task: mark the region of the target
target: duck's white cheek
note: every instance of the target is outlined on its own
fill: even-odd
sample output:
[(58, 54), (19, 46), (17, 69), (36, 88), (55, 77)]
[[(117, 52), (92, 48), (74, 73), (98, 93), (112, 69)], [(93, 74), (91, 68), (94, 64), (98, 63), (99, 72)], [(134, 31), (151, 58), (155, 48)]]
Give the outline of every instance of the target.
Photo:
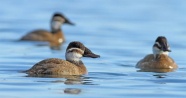
[(70, 52), (66, 54), (66, 57), (68, 60), (79, 61), (82, 56), (81, 54), (72, 52)]
[(153, 53), (155, 54), (159, 54), (160, 52), (160, 51), (157, 47), (153, 47)]
[(61, 22), (57, 21), (53, 21), (52, 24), (52, 28), (55, 29), (59, 29), (61, 26)]

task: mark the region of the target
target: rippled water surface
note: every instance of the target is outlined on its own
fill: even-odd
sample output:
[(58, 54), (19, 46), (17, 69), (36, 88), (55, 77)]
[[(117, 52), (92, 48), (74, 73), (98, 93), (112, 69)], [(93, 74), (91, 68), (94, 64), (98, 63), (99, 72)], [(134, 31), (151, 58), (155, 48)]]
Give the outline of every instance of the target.
[[(0, 55), (0, 98), (63, 98), (67, 97), (70, 98), (74, 97), (85, 98), (125, 98), (151, 97), (184, 98), (186, 97), (186, 69), (185, 65), (186, 53), (185, 55), (186, 41), (186, 12), (186, 1), (184, 0), (1, 0), (0, 7), (0, 46), (1, 50)], [(64, 59), (65, 50), (69, 42), (77, 40), (82, 42), (94, 52), (101, 55), (101, 58), (94, 59), (88, 58), (82, 58), (89, 72), (89, 75), (79, 76), (63, 77), (57, 76), (31, 77), (26, 74), (21, 72), (29, 68), (39, 61), (52, 57)], [(47, 46), (40, 45), (48, 43), (28, 42), (22, 42), (18, 41), (21, 37), (30, 31), (39, 28), (41, 28), (49, 30), (49, 23), (51, 16), (54, 12), (61, 12), (77, 25), (73, 26), (65, 25), (62, 28), (65, 34), (67, 40), (66, 43), (61, 46), (62, 50), (57, 51), (52, 50)], [(170, 55), (176, 62), (179, 66), (179, 69), (173, 72), (164, 73), (146, 72), (141, 72), (135, 68), (135, 64), (146, 55), (152, 52), (152, 46), (157, 36), (162, 35), (166, 36), (170, 44), (172, 51)]]

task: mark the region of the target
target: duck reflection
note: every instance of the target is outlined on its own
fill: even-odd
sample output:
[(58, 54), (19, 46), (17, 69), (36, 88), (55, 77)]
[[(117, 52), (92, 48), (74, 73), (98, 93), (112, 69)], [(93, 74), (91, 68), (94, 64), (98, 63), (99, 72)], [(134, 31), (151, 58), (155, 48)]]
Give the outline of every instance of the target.
[[(39, 82), (43, 82), (58, 83), (62, 83), (66, 85), (97, 85), (92, 83), (94, 82), (92, 80), (91, 81), (89, 77), (74, 75), (75, 76), (69, 75), (63, 75), (65, 76), (59, 75), (28, 75), (25, 77), (32, 77), (47, 78), (62, 78), (57, 80), (51, 81), (36, 81)], [(83, 91), (79, 88), (65, 88), (64, 90), (63, 88), (63, 93), (68, 94), (79, 94)]]
[(161, 73), (172, 72), (176, 70), (177, 69), (139, 69), (141, 70), (137, 70), (137, 72), (152, 72)]
[(65, 94), (80, 94), (81, 93), (81, 89), (73, 88), (66, 88), (64, 91)]
[(62, 50), (62, 48), (61, 44), (57, 45), (49, 45), (51, 46), (47, 45), (49, 44), (45, 42), (36, 42), (38, 43), (34, 46), (39, 47), (44, 47), (49, 46), (49, 48), (52, 50)]
[(62, 50), (61, 45), (56, 45), (58, 46), (50, 46), (50, 49), (53, 50)]
[(152, 75), (155, 76), (157, 78), (164, 78), (168, 75), (164, 74), (156, 74)]
[[(48, 82), (56, 83), (63, 83), (67, 85), (81, 84), (84, 85), (97, 85), (92, 83), (92, 80), (89, 79), (89, 77), (82, 76), (76, 75), (28, 75), (25, 77), (33, 77), (48, 78), (64, 78), (60, 80), (51, 81)], [(47, 82), (49, 81), (37, 81), (40, 82)], [(64, 79), (66, 80), (63, 80)]]

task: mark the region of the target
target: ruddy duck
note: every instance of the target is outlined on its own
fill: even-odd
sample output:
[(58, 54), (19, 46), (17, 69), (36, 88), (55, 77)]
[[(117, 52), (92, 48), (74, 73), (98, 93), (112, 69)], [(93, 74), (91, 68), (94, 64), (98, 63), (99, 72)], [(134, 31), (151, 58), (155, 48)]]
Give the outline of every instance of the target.
[(27, 74), (32, 75), (82, 75), (87, 73), (87, 70), (85, 66), (81, 60), (81, 57), (87, 57), (96, 58), (101, 57), (98, 55), (93, 53), (86, 47), (80, 42), (76, 41), (74, 41), (69, 44), (66, 50), (66, 55), (65, 53), (66, 60), (64, 60), (56, 58), (51, 58), (43, 60), (37, 63), (31, 68), (30, 69), (25, 71)]
[(63, 33), (61, 29), (61, 25), (65, 24), (64, 23), (72, 25), (74, 25), (73, 23), (68, 20), (65, 16), (60, 13), (55, 13), (52, 18), (51, 21), (51, 32), (50, 32), (46, 30), (41, 29), (37, 30), (35, 30), (27, 34), (20, 39), (21, 40), (36, 41), (46, 41), (50, 43), (50, 46), (60, 46), (65, 40), (64, 34)]
[(154, 45), (153, 46), (153, 54), (150, 54), (146, 56), (141, 60), (137, 63), (136, 67), (142, 69), (146, 70), (147, 69), (172, 69), (170, 70), (175, 69), (178, 67), (177, 65), (172, 58), (168, 56), (169, 52), (171, 52), (170, 47), (168, 43), (166, 38), (163, 36), (159, 36), (155, 41)]

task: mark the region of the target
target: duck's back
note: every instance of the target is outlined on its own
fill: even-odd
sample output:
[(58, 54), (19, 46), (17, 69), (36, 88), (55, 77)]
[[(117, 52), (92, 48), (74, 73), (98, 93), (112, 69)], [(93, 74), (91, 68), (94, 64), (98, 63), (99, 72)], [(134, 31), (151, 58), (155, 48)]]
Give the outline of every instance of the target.
[(39, 30), (35, 30), (27, 34), (21, 38), (21, 40), (25, 40), (36, 41), (48, 41), (52, 40), (52, 35), (53, 37), (52, 33), (48, 32), (50, 31), (40, 29)]
[(148, 55), (138, 62), (136, 66), (137, 68), (146, 69), (173, 69), (177, 68), (177, 65), (172, 58), (167, 55), (162, 54), (160, 55), (155, 59), (154, 60), (154, 55), (152, 54), (150, 54)]
[(79, 67), (65, 60), (54, 58), (49, 58), (51, 59), (46, 59), (41, 61), (37, 63), (30, 69), (26, 71), (26, 73), (31, 74), (41, 74), (56, 75), (80, 75), (85, 74), (86, 70), (86, 69), (83, 71), (79, 70)]

